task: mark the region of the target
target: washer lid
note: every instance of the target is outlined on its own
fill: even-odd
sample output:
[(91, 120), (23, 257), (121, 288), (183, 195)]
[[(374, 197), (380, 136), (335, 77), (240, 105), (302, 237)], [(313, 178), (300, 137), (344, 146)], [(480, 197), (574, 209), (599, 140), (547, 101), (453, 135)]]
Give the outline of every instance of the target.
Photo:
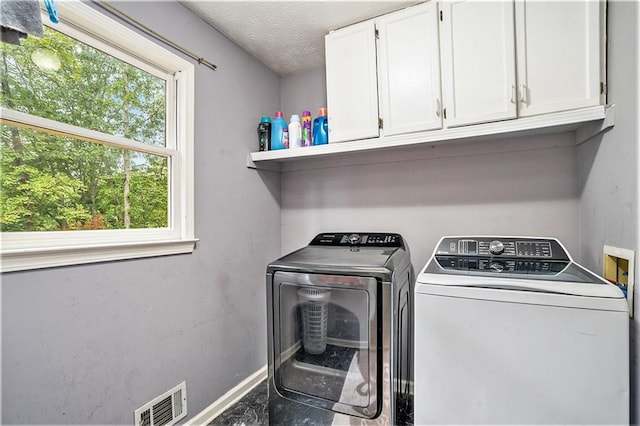
[(432, 284), (446, 286), (490, 288), (496, 289), (530, 291), (575, 295), (591, 297), (625, 298), (621, 290), (595, 274), (572, 261), (539, 263), (535, 261), (521, 262), (503, 258), (498, 261), (492, 258), (457, 258), (434, 256), (417, 278), (417, 283)]
[(438, 242), (431, 259), (417, 279), (417, 283), (426, 283), (447, 286), (490, 288), (510, 290), (520, 290), (594, 297), (624, 298), (622, 291), (602, 278), (574, 262), (565, 247), (555, 238), (499, 236), (445, 236)]

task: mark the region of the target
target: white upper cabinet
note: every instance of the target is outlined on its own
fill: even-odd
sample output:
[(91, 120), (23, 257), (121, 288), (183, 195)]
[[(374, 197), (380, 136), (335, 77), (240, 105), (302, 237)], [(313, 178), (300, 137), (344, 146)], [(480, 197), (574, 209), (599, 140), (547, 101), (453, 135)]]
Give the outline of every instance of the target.
[(606, 0), (433, 0), (334, 31), (325, 36), (329, 143), (354, 141), (351, 147), (335, 145), (288, 152), (260, 153), (257, 157), (290, 158), (360, 150), (382, 146), (389, 147), (486, 135), (577, 125), (590, 120), (602, 120), (580, 134), (585, 135), (613, 125), (613, 109), (605, 107), (606, 93)]
[(329, 143), (375, 137), (379, 136), (379, 123), (376, 60), (375, 29), (374, 21), (367, 21), (334, 31), (325, 36), (327, 99), (329, 136)]
[(463, 0), (440, 2), (440, 26), (442, 69), (442, 80), (444, 99), (445, 126), (450, 127), (515, 118), (517, 114), (516, 101), (516, 84), (514, 14), (513, 2), (505, 1), (485, 1)]
[(431, 1), (426, 3), (381, 17), (375, 20), (378, 31), (378, 57), (380, 110), (383, 121), (383, 132), (384, 136), (442, 128), (440, 84), (440, 66), (438, 36), (438, 18), (436, 2)]
[(518, 0), (515, 4), (518, 75), (519, 116), (528, 116), (598, 105), (600, 105), (601, 62), (600, 9), (602, 5), (597, 1), (552, 1)]

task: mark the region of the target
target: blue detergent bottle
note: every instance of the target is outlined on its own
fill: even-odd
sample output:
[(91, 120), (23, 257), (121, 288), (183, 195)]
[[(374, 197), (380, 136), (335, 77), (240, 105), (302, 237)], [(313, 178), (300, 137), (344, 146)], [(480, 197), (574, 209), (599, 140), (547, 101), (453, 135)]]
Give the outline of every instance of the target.
[(271, 125), (271, 150), (285, 149), (289, 147), (285, 144), (284, 135), (284, 130), (288, 131), (288, 127), (282, 111), (277, 111)]
[(313, 124), (313, 145), (320, 145), (328, 143), (328, 131), (327, 112), (327, 108), (321, 108), (318, 112), (318, 116), (314, 119)]

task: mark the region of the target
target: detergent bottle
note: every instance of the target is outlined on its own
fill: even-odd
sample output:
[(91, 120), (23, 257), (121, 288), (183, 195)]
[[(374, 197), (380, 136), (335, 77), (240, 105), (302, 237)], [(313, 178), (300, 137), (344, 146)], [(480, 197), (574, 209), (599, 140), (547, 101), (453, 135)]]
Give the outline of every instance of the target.
[(291, 116), (288, 129), (289, 131), (289, 148), (298, 148), (302, 146), (302, 131), (301, 127), (300, 118), (297, 114)]
[(263, 116), (258, 126), (258, 131), (259, 151), (267, 151), (271, 149), (271, 120), (269, 116)]
[(306, 110), (302, 112), (302, 137), (301, 144), (304, 148), (312, 145), (312, 119), (310, 111)]
[(318, 112), (318, 116), (314, 119), (313, 124), (313, 145), (320, 145), (328, 143), (328, 131), (327, 112), (327, 108), (320, 108)]
[(283, 115), (282, 111), (277, 111), (271, 125), (271, 149), (274, 150), (285, 149), (289, 147), (285, 143), (284, 134), (288, 131), (288, 127)]

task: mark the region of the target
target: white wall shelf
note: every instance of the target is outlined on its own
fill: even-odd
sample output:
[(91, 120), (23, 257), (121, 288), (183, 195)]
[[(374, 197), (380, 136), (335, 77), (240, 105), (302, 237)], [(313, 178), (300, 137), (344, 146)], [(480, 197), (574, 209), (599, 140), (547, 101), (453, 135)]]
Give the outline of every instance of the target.
[(283, 163), (311, 159), (328, 159), (348, 153), (363, 153), (386, 149), (400, 149), (404, 147), (430, 146), (450, 141), (463, 140), (470, 142), (489, 136), (500, 137), (517, 137), (538, 134), (572, 131), (576, 133), (576, 145), (583, 142), (613, 126), (615, 106), (597, 106), (562, 112), (495, 122), (432, 131), (420, 132), (338, 143), (293, 149), (257, 152), (248, 153), (246, 167), (257, 169), (280, 171)]

